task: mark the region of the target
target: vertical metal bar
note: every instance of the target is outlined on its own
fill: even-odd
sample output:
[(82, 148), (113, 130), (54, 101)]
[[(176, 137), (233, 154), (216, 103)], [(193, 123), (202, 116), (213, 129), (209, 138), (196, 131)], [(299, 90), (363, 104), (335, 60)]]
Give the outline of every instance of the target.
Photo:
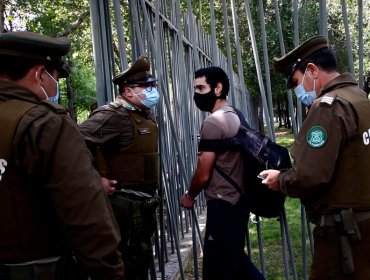
[(112, 42), (107, 31), (111, 29), (107, 25), (107, 16), (105, 8), (109, 6), (109, 0), (100, 1), (94, 0), (90, 0), (90, 7), (92, 31), (94, 56), (96, 79), (97, 102), (99, 107), (107, 102), (112, 101), (112, 93), (113, 91), (111, 79), (112, 79), (112, 70), (110, 60), (112, 58), (111, 45), (109, 47), (109, 42)]
[[(298, 0), (294, 0), (293, 3), (294, 9), (293, 7), (293, 11), (294, 31), (294, 46), (298, 46), (300, 41), (299, 36), (298, 14), (299, 10), (298, 5)], [(299, 99), (297, 98), (296, 97), (297, 104), (296, 102), (297, 114), (297, 121), (298, 131), (299, 131), (302, 125), (302, 105)]]
[(264, 64), (265, 72), (266, 87), (267, 93), (267, 104), (269, 112), (270, 120), (270, 126), (269, 128), (271, 131), (270, 135), (272, 140), (275, 141), (274, 117), (272, 98), (271, 86), (270, 73), (269, 62), (267, 45), (266, 36), (265, 24), (264, 15), (264, 10), (263, 1), (259, 0), (259, 11), (260, 19), (261, 33), (263, 49)]
[(264, 255), (263, 246), (263, 240), (262, 236), (261, 223), (260, 225), (261, 220), (260, 217), (256, 216), (257, 223), (256, 221), (258, 239), (259, 253), (260, 261), (261, 265), (261, 269), (264, 276), (266, 276), (266, 267)]
[(121, 15), (120, 5), (120, 1), (118, 0), (113, 0), (113, 4), (115, 19), (117, 32), (119, 51), (120, 55), (121, 71), (128, 68), (127, 54), (126, 49), (125, 39), (124, 35), (123, 22)]
[[(271, 128), (271, 125), (268, 107), (267, 106), (267, 102), (264, 87), (263, 79), (260, 64), (258, 53), (257, 44), (255, 36), (253, 24), (252, 17), (250, 10), (249, 0), (244, 0), (245, 6), (246, 14), (248, 21), (248, 25), (251, 39), (254, 58), (256, 67), (258, 80), (260, 89), (260, 93), (261, 95), (264, 114), (267, 127)], [(271, 129), (269, 129), (268, 131), (269, 137), (273, 139), (272, 133)]]
[(235, 89), (233, 76), (232, 61), (231, 50), (231, 46), (228, 21), (227, 5), (225, 0), (222, 0), (223, 21), (224, 21), (225, 36), (227, 56), (227, 70), (229, 75), (230, 85), (230, 89), (229, 96), (231, 97), (231, 101), (230, 103), (234, 105), (235, 103)]
[(211, 41), (212, 59), (213, 65), (219, 65), (219, 59), (217, 53), (216, 47), (217, 47), (216, 37), (215, 24), (214, 3), (214, 0), (210, 0), (210, 15), (211, 37)]
[(363, 0), (358, 0), (358, 44), (359, 48), (358, 51), (359, 71), (359, 79), (358, 79), (360, 87), (364, 84), (363, 69), (363, 55), (364, 51), (363, 28)]
[(280, 232), (282, 244), (282, 248), (283, 260), (284, 265), (285, 279), (289, 279), (289, 268), (288, 263), (289, 263), (288, 259), (287, 250), (287, 242), (285, 232), (285, 221), (284, 223), (283, 213), (280, 213)]
[(293, 251), (292, 244), (290, 236), (289, 226), (287, 222), (286, 213), (285, 209), (283, 209), (281, 217), (282, 217), (284, 225), (284, 231), (287, 242), (290, 259), (290, 261), (292, 269), (293, 279), (295, 279), (295, 280), (299, 277), (297, 277), (296, 265), (294, 256)]
[(306, 280), (307, 278), (307, 259), (306, 240), (306, 229), (304, 221), (306, 220), (306, 217), (305, 208), (302, 203), (301, 206), (301, 237), (302, 253), (303, 275), (303, 279)]
[[(274, 5), (275, 13), (277, 28), (279, 36), (279, 41), (281, 56), (285, 55), (284, 37), (283, 36), (281, 23), (280, 16), (279, 8), (278, 4), (278, 0), (274, 0)], [(293, 134), (297, 136), (298, 131), (294, 113), (294, 107), (292, 95), (290, 90), (288, 90), (287, 93), (288, 105), (289, 113), (292, 125)]]
[(200, 64), (199, 59), (197, 48), (198, 48), (198, 40), (197, 40), (195, 24), (194, 19), (192, 12), (192, 7), (191, 0), (188, 0), (187, 2), (188, 10), (187, 15), (190, 28), (190, 34), (191, 42), (193, 47), (193, 51), (192, 51), (195, 67), (195, 69), (199, 69), (200, 68)]
[(346, 2), (345, 0), (341, 0), (341, 4), (343, 17), (344, 29), (345, 27), (346, 41), (347, 52), (349, 67), (350, 67), (350, 71), (354, 77), (354, 74), (355, 76), (354, 69), (353, 55), (352, 52), (351, 39), (349, 27), (347, 9)]
[[(160, 239), (160, 253), (158, 259), (158, 264), (161, 275), (161, 279), (165, 279), (165, 267), (166, 243), (165, 235), (164, 212), (164, 207), (163, 203), (165, 191), (164, 190), (163, 180), (160, 180), (159, 188), (158, 193), (161, 199), (160, 210), (160, 230), (161, 234)], [(163, 157), (165, 156), (163, 149), (165, 145), (163, 134), (165, 129), (163, 126), (164, 122), (162, 100), (160, 101), (157, 107), (158, 109), (158, 126), (159, 148), (160, 166), (160, 170), (163, 170), (163, 165), (164, 161)], [(160, 35), (159, 31), (161, 25), (159, 19), (159, 0), (155, 0), (155, 21), (157, 29), (156, 28), (157, 39)], [(160, 64), (160, 60), (158, 58), (155, 62), (155, 67), (157, 74), (157, 78), (159, 82), (163, 80), (162, 68)], [(156, 52), (155, 54), (157, 58), (161, 57), (160, 54), (160, 40), (157, 40), (156, 45)], [(164, 92), (164, 88), (162, 87), (162, 83), (158, 83), (158, 88), (159, 92)], [(162, 178), (166, 178), (163, 175)]]
[(238, 76), (240, 84), (240, 95), (241, 103), (239, 107), (243, 112), (244, 113), (246, 113), (247, 105), (246, 100), (247, 96), (246, 87), (244, 81), (244, 74), (242, 60), (241, 54), (241, 50), (239, 36), (239, 30), (237, 18), (237, 12), (235, 8), (235, 0), (231, 0), (231, 5), (233, 21), (234, 29), (234, 38), (236, 46), (237, 61), (238, 67)]
[(320, 8), (319, 15), (320, 13), (319, 18), (320, 26), (319, 33), (327, 38), (328, 38), (327, 18), (326, 1), (326, 0), (323, 0), (319, 1), (319, 10)]
[(131, 36), (132, 40), (131, 42), (133, 47), (132, 48), (133, 53), (132, 54), (134, 59), (135, 59), (146, 52), (145, 51), (143, 45), (143, 39), (142, 32), (140, 27), (139, 14), (138, 8), (139, 2), (136, 0), (129, 0), (130, 6), (131, 15), (132, 23), (132, 31)]

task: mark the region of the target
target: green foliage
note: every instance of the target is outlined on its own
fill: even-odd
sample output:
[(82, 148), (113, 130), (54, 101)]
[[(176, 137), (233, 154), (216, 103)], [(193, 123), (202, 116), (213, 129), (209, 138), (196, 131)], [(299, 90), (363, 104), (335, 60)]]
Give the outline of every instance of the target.
[[(72, 68), (72, 71), (70, 75), (71, 79), (71, 83), (74, 89), (73, 96), (73, 102), (78, 105), (76, 108), (76, 113), (79, 114), (85, 111), (89, 111), (91, 106), (96, 100), (96, 84), (94, 72), (93, 68), (88, 68), (79, 66)], [(67, 106), (67, 99), (62, 97), (62, 104)]]
[[(72, 47), (69, 58), (73, 73), (85, 73), (77, 78), (71, 77), (71, 84), (75, 98), (75, 104), (77, 111), (85, 110), (87, 102), (91, 102), (92, 87), (81, 86), (91, 83), (94, 78), (93, 67), (93, 54), (89, 13), (89, 0), (76, 1), (68, 0), (3, 0), (5, 7), (5, 20), (4, 25), (7, 30), (30, 30), (53, 36), (66, 35), (72, 40)], [(256, 69), (260, 68), (265, 75), (263, 59), (260, 17), (262, 16), (265, 25), (271, 84), (274, 104), (285, 104), (287, 92), (283, 76), (273, 70), (272, 58), (282, 56), (282, 51), (280, 47), (274, 0), (249, 1), (257, 43), (260, 65), (255, 65), (245, 8), (245, 0), (225, 1), (227, 8), (227, 22), (230, 35), (231, 49), (234, 70), (237, 72), (237, 50), (241, 50), (244, 76), (244, 81), (251, 95), (259, 99), (260, 91)], [(211, 24), (215, 25), (217, 42), (226, 57), (226, 44), (222, 0), (214, 0), (215, 20), (213, 24), (210, 20), (210, 0), (179, 0), (181, 13), (186, 13), (190, 7), (207, 34), (211, 34)], [(341, 0), (327, 0), (327, 8), (329, 39), (331, 47), (335, 50), (338, 60), (338, 65), (341, 72), (349, 71), (348, 56), (346, 45)], [(358, 56), (358, 1), (354, 0), (346, 1), (352, 47), (355, 66), (355, 75), (359, 74), (359, 60), (363, 61), (365, 74), (370, 68), (370, 43), (369, 22), (370, 2), (363, 0), (364, 42), (364, 58)], [(298, 0), (299, 42), (319, 33), (319, 1), (311, 0)], [(286, 52), (294, 48), (293, 4), (292, 0), (280, 0), (278, 4), (284, 47)], [(130, 22), (131, 11), (128, 0), (121, 0), (121, 13), (124, 29), (126, 50), (128, 54), (133, 53), (135, 42), (131, 36), (132, 21)], [(112, 27), (115, 55), (115, 72), (121, 71), (117, 49), (118, 43), (114, 23)], [(231, 7), (233, 2), (238, 23), (240, 46), (236, 45)], [(165, 14), (172, 16), (170, 9), (174, 2), (167, 0), (163, 8)], [(260, 6), (263, 2), (263, 14), (260, 15)], [(81, 82), (81, 78), (87, 78), (86, 82)], [(129, 56), (127, 61), (131, 62), (131, 56)], [(85, 95), (88, 98), (79, 98)], [(264, 80), (266, 87), (266, 76)]]
[[(89, 11), (89, 0), (74, 1), (54, 0), (19, 0), (17, 1), (5, 1), (5, 12), (6, 16), (5, 26), (7, 30), (24, 30), (38, 32), (50, 36), (67, 36), (71, 39), (72, 45), (68, 58), (68, 64), (71, 73), (70, 78), (74, 108), (77, 114), (84, 111), (88, 110), (91, 103), (95, 102), (95, 76), (92, 52), (91, 31), (90, 23), (88, 15)], [(67, 106), (66, 92), (65, 82), (61, 82), (61, 103)]]

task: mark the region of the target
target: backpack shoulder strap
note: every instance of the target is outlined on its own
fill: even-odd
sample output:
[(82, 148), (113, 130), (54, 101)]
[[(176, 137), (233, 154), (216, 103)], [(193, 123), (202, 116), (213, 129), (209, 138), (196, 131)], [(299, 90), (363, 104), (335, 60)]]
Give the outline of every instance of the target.
[(231, 106), (235, 111), (239, 118), (241, 124), (237, 133), (234, 137), (223, 139), (200, 139), (198, 147), (198, 151), (207, 151), (222, 152), (230, 150), (240, 150), (244, 142), (243, 138), (245, 133), (245, 129), (250, 129), (250, 127), (245, 119), (245, 118), (241, 111), (232, 106)]
[(221, 169), (221, 168), (216, 165), (214, 167), (217, 172), (229, 183), (241, 194), (243, 194), (242, 190), (241, 189), (235, 181), (229, 176), (224, 172)]
[(0, 121), (2, 124), (2, 130), (0, 140), (0, 153), (2, 157), (9, 156), (10, 152), (10, 147), (13, 140), (14, 134), (18, 126), (18, 124), (23, 115), (32, 108), (37, 105), (37, 104), (21, 100), (10, 100), (5, 102), (0, 105)]
[(245, 118), (242, 112), (238, 109), (234, 107), (231, 107), (234, 109), (240, 120), (241, 126), (245, 127), (247, 129), (251, 129), (251, 128)]

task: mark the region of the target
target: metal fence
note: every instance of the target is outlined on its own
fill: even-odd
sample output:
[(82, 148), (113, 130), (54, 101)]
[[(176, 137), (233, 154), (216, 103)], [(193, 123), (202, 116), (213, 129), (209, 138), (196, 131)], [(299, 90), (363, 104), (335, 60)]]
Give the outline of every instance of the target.
[[(196, 21), (192, 12), (192, 0), (182, 1), (186, 7), (180, 7), (180, 1), (174, 0), (111, 0), (90, 0), (90, 5), (98, 99), (99, 106), (112, 100), (117, 91), (110, 79), (139, 56), (145, 54), (150, 57), (153, 72), (158, 80), (158, 89), (161, 94), (161, 100), (155, 111), (159, 126), (160, 136), (161, 180), (159, 194), (163, 199), (158, 215), (158, 229), (154, 240), (157, 263), (156, 267), (161, 279), (165, 279), (165, 265), (170, 254), (176, 254), (181, 279), (185, 279), (184, 269), (181, 261), (180, 242), (186, 232), (192, 231), (194, 244), (202, 244), (199, 239), (200, 231), (197, 221), (198, 216), (204, 214), (205, 200), (200, 198), (193, 212), (181, 210), (178, 200), (188, 187), (196, 164), (197, 138), (201, 123), (206, 115), (197, 109), (193, 101), (193, 74), (196, 69), (212, 65), (219, 66), (227, 71), (230, 79), (229, 103), (241, 109), (252, 127), (258, 128), (257, 112), (244, 82), (243, 64), (239, 39), (238, 20), (235, 10), (235, 0), (223, 0), (215, 1), (222, 6), (226, 52), (226, 56), (220, 51), (216, 41), (215, 27), (214, 0), (209, 0), (210, 22), (210, 32), (206, 32)], [(260, 90), (265, 123), (270, 137), (275, 140), (272, 97), (266, 40), (262, 40), (263, 49), (261, 54), (257, 47), (253, 22), (248, 0), (244, 0), (244, 5)], [(285, 271), (285, 278), (298, 279), (285, 212), (280, 217), (282, 261)], [(306, 219), (304, 208), (302, 205), (301, 225), (303, 264), (303, 279), (307, 279), (306, 238), (312, 241), (310, 224)], [(287, 95), (294, 134), (298, 132), (302, 118), (295, 122), (295, 113), (301, 116), (301, 106), (293, 107), (292, 93), (288, 90)], [(283, 34), (280, 21), (278, 0), (274, 0), (275, 13), (281, 54), (285, 53)], [(327, 2), (319, 0), (320, 8), (320, 33), (327, 36), (326, 9)], [(298, 1), (294, 0), (293, 5), (295, 44), (299, 44), (298, 19)], [(264, 261), (262, 236), (259, 223), (257, 223), (261, 269), (266, 275), (266, 265)], [(259, 0), (260, 14), (262, 20), (258, 23), (264, 39), (263, 1)], [(352, 57), (350, 35), (346, 29), (347, 38), (348, 58)], [(359, 38), (362, 38), (362, 16), (359, 12)], [(194, 257), (195, 278), (199, 278), (197, 258)], [(342, 0), (343, 20), (347, 20), (344, 0)], [(235, 45), (236, 59), (232, 60), (231, 45)], [(360, 62), (359, 79), (361, 85), (363, 69)], [(353, 60), (349, 59), (349, 64), (353, 73)], [(264, 74), (259, 57), (263, 57)], [(152, 270), (152, 279), (156, 279), (156, 271)], [(194, 254), (197, 255), (197, 246), (194, 246)], [(361, 0), (358, 11), (362, 11)], [(359, 48), (360, 58), (363, 50)], [(252, 249), (248, 242), (248, 251)], [(232, 70), (238, 69), (237, 74)]]

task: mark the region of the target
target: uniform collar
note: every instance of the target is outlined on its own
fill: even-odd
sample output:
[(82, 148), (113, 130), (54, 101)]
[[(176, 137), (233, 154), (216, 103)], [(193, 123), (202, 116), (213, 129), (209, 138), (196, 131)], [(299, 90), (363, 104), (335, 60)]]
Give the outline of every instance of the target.
[(350, 85), (358, 85), (358, 84), (354, 79), (350, 73), (344, 73), (339, 75), (333, 79), (328, 83), (325, 85), (320, 94), (319, 97), (327, 93), (335, 90), (335, 89)]
[(18, 85), (18, 84), (8, 80), (0, 79), (0, 95), (6, 96), (9, 98), (15, 99), (19, 99), (34, 103), (38, 103), (41, 101), (39, 97), (33, 92), (26, 88)]

